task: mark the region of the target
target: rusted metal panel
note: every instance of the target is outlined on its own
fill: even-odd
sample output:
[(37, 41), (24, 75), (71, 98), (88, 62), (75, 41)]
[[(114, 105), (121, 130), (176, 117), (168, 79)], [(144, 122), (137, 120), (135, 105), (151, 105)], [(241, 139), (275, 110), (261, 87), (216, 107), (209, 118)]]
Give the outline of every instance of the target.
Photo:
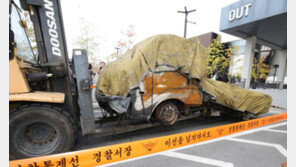
[(175, 94), (180, 94), (175, 98), (182, 101), (186, 104), (193, 105), (201, 105), (202, 103), (202, 96), (200, 89), (194, 84), (187, 79), (186, 75), (179, 72), (175, 72), (171, 71), (173, 72), (161, 72), (152, 74), (152, 72), (149, 72), (143, 80), (145, 89), (144, 88), (143, 101), (146, 102), (150, 99), (151, 99), (152, 95), (158, 95), (166, 93)]
[[(146, 96), (151, 96), (152, 91), (154, 95), (155, 94), (159, 94), (171, 91), (175, 89), (179, 89), (181, 91), (179, 92), (185, 93), (185, 88), (186, 90), (188, 86), (187, 82), (187, 78), (184, 77), (176, 72), (166, 72), (154, 73), (152, 77), (152, 72), (149, 72), (147, 76), (144, 78), (145, 92), (145, 93), (143, 97), (145, 102)], [(153, 83), (152, 81), (153, 78)], [(153, 87), (153, 92), (152, 90)]]
[(190, 93), (188, 97), (185, 102), (185, 104), (189, 105), (196, 106), (202, 105), (203, 97), (203, 95), (201, 91), (194, 83), (190, 82)]
[(176, 71), (166, 71), (160, 72), (162, 71), (155, 72), (149, 71), (142, 81), (143, 91), (142, 97), (138, 96), (135, 104), (135, 108), (138, 112), (146, 109), (148, 113), (152, 113), (157, 106), (162, 102), (166, 100), (173, 99), (178, 100), (182, 102), (186, 105), (193, 106), (198, 106), (202, 105), (203, 95), (201, 91), (197, 85), (189, 79), (187, 74), (174, 70)]

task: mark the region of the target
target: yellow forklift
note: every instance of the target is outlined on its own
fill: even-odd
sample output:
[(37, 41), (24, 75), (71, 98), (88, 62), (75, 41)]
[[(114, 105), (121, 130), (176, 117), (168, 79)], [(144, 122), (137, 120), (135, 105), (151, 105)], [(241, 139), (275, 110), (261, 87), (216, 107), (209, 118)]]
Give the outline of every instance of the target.
[[(71, 61), (67, 51), (60, 0), (18, 0), (9, 0), (9, 154), (10, 160), (34, 157), (70, 151), (75, 145), (78, 133), (92, 137), (123, 133), (159, 125), (171, 126), (178, 121), (195, 117), (211, 115), (213, 108), (218, 107), (220, 111), (225, 111), (224, 106), (218, 105), (210, 94), (206, 93), (193, 81), (188, 78), (187, 74), (180, 73), (177, 69), (148, 73), (143, 82), (145, 86), (135, 87), (126, 98), (117, 96), (111, 97), (97, 92), (96, 97), (101, 108), (99, 115), (95, 115), (93, 105), (91, 93), (91, 74), (88, 68), (89, 64), (86, 51), (82, 49), (74, 49)], [(245, 112), (238, 112), (227, 108), (227, 111), (233, 111), (233, 115), (244, 116)], [(24, 12), (28, 12), (30, 18), (26, 22), (22, 19)], [(159, 81), (171, 79), (175, 78), (169, 82), (164, 83)], [(167, 92), (170, 96), (163, 95)], [(179, 99), (180, 93), (183, 98)], [(155, 98), (155, 94), (160, 95)]]
[[(58, 0), (22, 0), (18, 2), (11, 0), (9, 2), (9, 111), (9, 154), (10, 159), (18, 159), (46, 155), (68, 151), (74, 146), (78, 130), (80, 128), (83, 134), (95, 133), (95, 124), (92, 105), (90, 82), (90, 74), (88, 68), (88, 62), (85, 50), (75, 50), (71, 62), (68, 57), (62, 18), (60, 3)], [(28, 12), (35, 38), (35, 47), (37, 47), (37, 52), (33, 51), (32, 43), (29, 39), (28, 32), (26, 27), (30, 23), (23, 21), (24, 11)]]

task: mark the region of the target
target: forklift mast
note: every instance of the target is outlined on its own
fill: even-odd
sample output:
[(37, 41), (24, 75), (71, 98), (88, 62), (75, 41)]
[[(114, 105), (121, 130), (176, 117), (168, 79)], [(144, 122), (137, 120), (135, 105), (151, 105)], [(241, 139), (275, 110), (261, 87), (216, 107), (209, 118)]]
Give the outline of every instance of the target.
[(38, 66), (42, 68), (43, 72), (51, 73), (54, 75), (50, 81), (47, 91), (59, 92), (65, 93), (65, 102), (63, 105), (64, 108), (72, 113), (76, 120), (77, 121), (78, 114), (77, 113), (76, 93), (74, 80), (71, 74), (70, 66), (70, 62), (68, 56), (63, 21), (62, 17), (61, 6), (59, 0), (21, 0), (20, 2), (23, 9), (29, 11), (30, 17), (34, 27), (36, 41), (37, 45), (38, 53), (38, 58), (37, 62)]
[(90, 78), (92, 77), (89, 72), (88, 65), (89, 67), (87, 54), (85, 50), (79, 49), (73, 50), (73, 54), (70, 68), (70, 61), (68, 56), (62, 15), (60, 1), (58, 0), (21, 0), (21, 5), (24, 10), (28, 10), (30, 15), (31, 21), (33, 22), (38, 52), (38, 64), (46, 73), (52, 73), (53, 76), (50, 81), (51, 82), (48, 91), (65, 93), (65, 101), (63, 105), (63, 108), (69, 111), (74, 117), (76, 122), (80, 122), (82, 133), (83, 134), (95, 133), (95, 125), (90, 85)]

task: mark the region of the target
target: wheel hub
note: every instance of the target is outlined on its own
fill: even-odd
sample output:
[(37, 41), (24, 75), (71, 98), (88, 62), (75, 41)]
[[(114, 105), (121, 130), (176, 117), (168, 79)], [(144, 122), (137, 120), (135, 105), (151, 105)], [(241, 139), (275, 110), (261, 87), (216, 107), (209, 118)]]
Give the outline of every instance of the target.
[(56, 132), (53, 127), (52, 127), (49, 125), (41, 123), (34, 123), (36, 124), (29, 125), (25, 130), (25, 135), (28, 139), (32, 143), (41, 145), (46, 144), (49, 142), (53, 141), (54, 138), (56, 138)]
[(174, 119), (176, 115), (176, 111), (171, 107), (173, 106), (168, 106), (164, 109), (163, 116), (164, 114), (164, 119), (168, 122), (170, 122)]
[(172, 103), (167, 103), (165, 104), (156, 111), (157, 113), (156, 112), (157, 119), (161, 121), (164, 125), (169, 126), (173, 125), (177, 120), (178, 118), (178, 108)]

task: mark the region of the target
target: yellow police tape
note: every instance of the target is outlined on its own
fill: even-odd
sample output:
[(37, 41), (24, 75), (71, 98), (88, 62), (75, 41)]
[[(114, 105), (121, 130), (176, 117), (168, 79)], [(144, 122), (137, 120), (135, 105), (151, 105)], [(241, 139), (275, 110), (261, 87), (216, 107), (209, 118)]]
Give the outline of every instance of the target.
[(167, 150), (201, 142), (236, 133), (282, 121), (287, 119), (287, 113), (286, 113), (241, 122), (211, 128), (171, 135), (132, 142), (119, 144), (108, 146), (65, 153), (48, 156), (26, 159), (11, 161), (9, 163), (10, 167), (79, 167), (85, 167), (96, 166), (133, 158), (142, 156)]

